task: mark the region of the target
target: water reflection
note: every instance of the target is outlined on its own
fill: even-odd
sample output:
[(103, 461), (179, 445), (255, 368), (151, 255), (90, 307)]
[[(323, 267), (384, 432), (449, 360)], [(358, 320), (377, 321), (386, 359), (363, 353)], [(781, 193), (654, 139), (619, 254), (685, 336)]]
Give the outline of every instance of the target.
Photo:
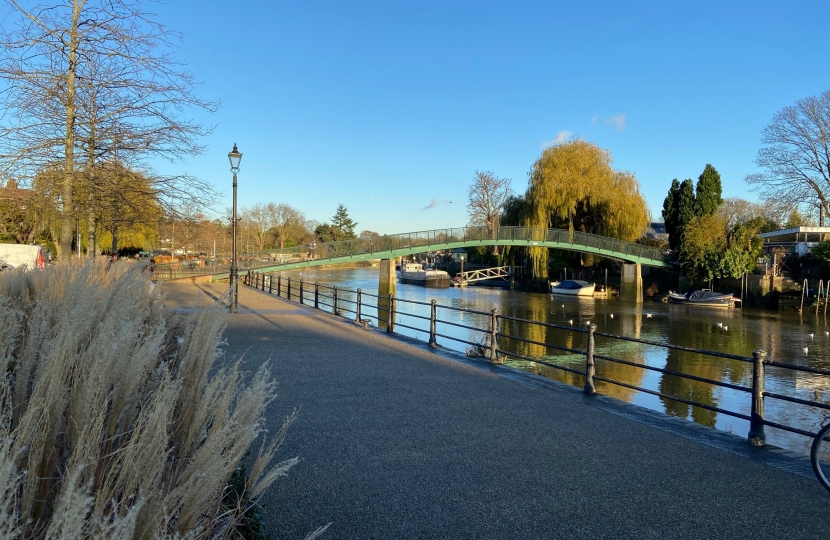
[[(596, 323), (600, 332), (750, 357), (755, 349), (767, 350), (770, 360), (830, 369), (830, 326), (823, 313), (786, 311), (768, 312), (749, 310), (700, 308), (657, 303), (635, 304), (613, 299), (582, 299), (482, 288), (427, 289), (411, 285), (398, 285), (397, 297), (427, 303), (434, 298), (441, 304), (485, 312), (495, 307), (502, 316), (545, 322), (584, 330), (589, 320)], [(748, 387), (751, 383), (753, 364), (597, 336), (597, 353), (641, 364)], [(665, 394), (748, 415), (751, 401), (748, 393), (600, 359), (596, 360), (598, 375)], [(499, 333), (517, 335), (531, 342), (502, 339), (500, 349), (580, 371), (584, 371), (584, 356), (549, 347), (585, 349), (586, 334), (500, 318)], [(704, 425), (745, 435), (748, 430), (746, 421), (664, 397), (659, 397), (618, 385), (597, 381), (597, 392), (694, 421)], [(830, 403), (830, 382), (827, 377), (768, 367), (765, 385), (768, 391)], [(282, 275), (377, 293), (377, 269), (328, 269), (287, 272)], [(765, 407), (767, 419), (815, 432), (829, 417), (822, 411), (767, 398)], [(580, 388), (584, 383), (582, 376), (531, 361), (509, 360), (510, 364)], [(767, 427), (768, 442), (806, 453), (811, 440)], [(491, 317), (439, 309), (439, 318), (486, 329)], [(438, 333), (483, 344), (485, 333), (439, 324)], [(397, 332), (426, 341), (428, 337), (428, 321), (409, 319), (404, 322), (421, 330), (397, 328)], [(399, 304), (398, 309), (428, 317), (429, 306)], [(439, 338), (440, 345), (465, 352), (468, 345)], [(377, 313), (366, 307), (363, 315), (373, 317)]]

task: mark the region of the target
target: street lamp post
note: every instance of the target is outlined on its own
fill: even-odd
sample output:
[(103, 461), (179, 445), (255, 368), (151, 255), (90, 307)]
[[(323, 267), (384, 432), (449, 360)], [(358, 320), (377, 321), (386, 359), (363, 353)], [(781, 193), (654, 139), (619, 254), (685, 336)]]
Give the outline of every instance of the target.
[(229, 278), (230, 293), (229, 304), (229, 312), (236, 313), (238, 304), (238, 276), (237, 253), (237, 175), (242, 156), (242, 153), (238, 151), (236, 142), (228, 156), (233, 176), (233, 199), (232, 222), (232, 257)]

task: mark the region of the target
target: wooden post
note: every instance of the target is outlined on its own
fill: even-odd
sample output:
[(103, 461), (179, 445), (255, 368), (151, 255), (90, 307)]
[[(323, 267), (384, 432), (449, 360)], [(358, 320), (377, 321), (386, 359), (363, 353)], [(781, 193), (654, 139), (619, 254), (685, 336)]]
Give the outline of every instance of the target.
[(764, 419), (764, 363), (767, 353), (762, 350), (753, 351), (754, 364), (753, 365), (752, 396), (750, 426), (748, 437), (748, 441), (751, 446), (758, 447), (765, 446)]
[(597, 328), (597, 325), (593, 323), (589, 323), (588, 328), (588, 338), (586, 352), (586, 360), (585, 379), (584, 392), (591, 395), (596, 394), (596, 390), (594, 382), (595, 368), (594, 358), (595, 344), (594, 332)]
[(431, 302), (430, 328), (429, 335), (429, 345), (433, 347), (437, 347), (436, 336), (436, 323), (437, 303), (437, 299), (432, 299)]
[(319, 283), (315, 281), (314, 298), (314, 307), (315, 309), (319, 309)]
[(333, 298), (332, 313), (336, 315), (339, 315), (338, 310), (338, 300), (337, 287), (335, 284), (333, 287)]
[(359, 287), (357, 290), (356, 302), (355, 319), (355, 324), (361, 324), (361, 306), (362, 298), (361, 300), (362, 291)]
[(498, 309), (491, 309), (490, 332), (490, 364), (498, 364), (503, 362), (499, 362), (497, 337), (498, 329)]

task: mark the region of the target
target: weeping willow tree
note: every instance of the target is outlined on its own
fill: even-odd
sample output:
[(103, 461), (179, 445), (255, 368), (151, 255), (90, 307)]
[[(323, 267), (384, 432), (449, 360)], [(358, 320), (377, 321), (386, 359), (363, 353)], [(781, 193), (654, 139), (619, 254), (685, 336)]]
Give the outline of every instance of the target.
[[(645, 200), (639, 191), (639, 183), (632, 173), (613, 170), (611, 153), (590, 142), (577, 139), (555, 145), (544, 150), (541, 156), (533, 165), (529, 174), (529, 186), (524, 198), (524, 212), (514, 212), (522, 218), (522, 225), (541, 228), (559, 228), (596, 234), (631, 241), (641, 237), (650, 222), (650, 214)], [(530, 248), (529, 252), (536, 276), (547, 276), (549, 250), (545, 248)], [(592, 257), (586, 255), (583, 259), (589, 265), (593, 263)]]

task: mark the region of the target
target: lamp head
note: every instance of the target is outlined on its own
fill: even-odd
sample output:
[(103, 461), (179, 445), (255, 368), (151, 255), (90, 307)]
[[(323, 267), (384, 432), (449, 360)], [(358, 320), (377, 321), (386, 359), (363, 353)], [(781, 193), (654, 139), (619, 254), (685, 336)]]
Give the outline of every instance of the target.
[(234, 174), (238, 172), (242, 156), (242, 153), (238, 151), (236, 143), (235, 143), (232, 150), (228, 155), (229, 161), (231, 166), (231, 170)]

